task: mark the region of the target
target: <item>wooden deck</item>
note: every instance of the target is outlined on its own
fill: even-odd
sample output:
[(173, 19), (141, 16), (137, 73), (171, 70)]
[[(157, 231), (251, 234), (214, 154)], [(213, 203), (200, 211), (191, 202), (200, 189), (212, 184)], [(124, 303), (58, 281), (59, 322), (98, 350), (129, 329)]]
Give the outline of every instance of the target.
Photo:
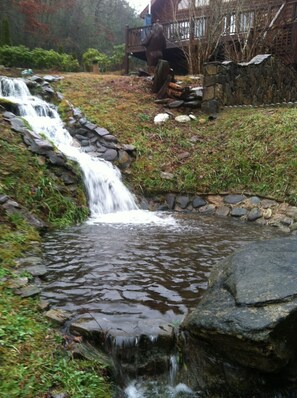
[[(264, 29), (260, 26), (260, 30), (267, 38), (272, 32), (273, 39), (267, 49), (272, 53), (282, 58), (286, 64), (290, 64), (297, 65), (297, 0), (286, 0), (284, 3), (279, 0), (273, 0), (274, 7), (270, 8), (271, 22), (264, 34)], [(165, 57), (169, 62), (174, 60), (175, 55), (181, 56), (182, 49), (190, 44), (195, 46), (200, 42), (207, 39), (208, 34), (207, 29), (210, 22), (209, 15), (207, 12), (202, 16), (181, 19), (165, 22), (161, 22), (162, 24), (167, 45), (166, 48)], [(230, 13), (223, 17), (221, 22), (222, 26), (221, 34), (218, 43), (236, 42), (247, 35), (251, 35), (251, 39), (261, 37), (254, 34), (257, 30), (253, 26), (255, 18), (257, 12), (261, 11), (263, 6), (261, 2), (255, 9), (247, 11), (242, 11), (237, 14)], [(126, 34), (126, 65), (125, 69), (127, 74), (129, 68), (128, 61), (129, 55), (146, 61), (145, 48), (142, 44), (147, 35), (151, 32), (152, 26), (142, 26), (144, 27), (132, 28), (127, 27)], [(276, 28), (278, 33), (276, 38), (275, 31)], [(232, 16), (236, 15), (236, 23), (235, 16), (232, 20)]]

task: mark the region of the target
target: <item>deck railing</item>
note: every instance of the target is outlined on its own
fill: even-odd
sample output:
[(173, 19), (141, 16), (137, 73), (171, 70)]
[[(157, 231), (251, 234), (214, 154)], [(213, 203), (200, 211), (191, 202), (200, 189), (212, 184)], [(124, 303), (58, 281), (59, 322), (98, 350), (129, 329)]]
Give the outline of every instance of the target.
[[(164, 34), (167, 41), (172, 43), (177, 44), (181, 42), (189, 40), (192, 36), (193, 39), (198, 39), (203, 37), (206, 35), (207, 21), (207, 17), (200, 17), (196, 18), (174, 21), (162, 24), (164, 30)], [(128, 29), (127, 40), (127, 47), (130, 48), (142, 46), (143, 41), (150, 33), (152, 29), (152, 26), (145, 26), (147, 27), (132, 28)]]

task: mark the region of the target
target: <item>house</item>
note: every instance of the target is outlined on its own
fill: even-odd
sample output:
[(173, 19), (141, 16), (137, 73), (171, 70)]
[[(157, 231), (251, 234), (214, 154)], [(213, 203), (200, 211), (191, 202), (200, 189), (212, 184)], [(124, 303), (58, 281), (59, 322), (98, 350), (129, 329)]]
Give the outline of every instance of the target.
[(142, 40), (149, 32), (153, 23), (158, 20), (163, 26), (167, 44), (164, 56), (170, 63), (175, 71), (199, 72), (204, 62), (217, 60), (221, 61), (231, 59), (238, 62), (248, 60), (258, 53), (271, 53), (281, 58), (287, 64), (297, 66), (297, 0), (151, 0), (150, 14), (147, 6), (140, 15), (145, 21), (145, 26), (138, 28), (126, 29), (126, 72), (128, 72), (129, 64), (129, 55), (145, 60), (145, 49), (141, 44)]

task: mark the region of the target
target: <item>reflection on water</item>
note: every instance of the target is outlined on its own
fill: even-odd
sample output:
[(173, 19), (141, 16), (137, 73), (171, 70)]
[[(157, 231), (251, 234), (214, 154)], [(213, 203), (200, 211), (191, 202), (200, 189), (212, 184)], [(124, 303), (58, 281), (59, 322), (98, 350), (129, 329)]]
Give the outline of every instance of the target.
[(97, 319), (104, 316), (105, 322), (109, 325), (115, 325), (119, 328), (128, 322), (131, 328), (141, 320), (156, 319), (174, 324), (179, 322), (191, 307), (195, 305), (206, 288), (209, 273), (213, 265), (247, 242), (275, 237), (280, 234), (275, 230), (241, 222), (236, 220), (191, 216), (179, 216), (176, 223), (162, 224), (131, 225), (127, 224), (87, 224), (47, 234), (44, 240), (44, 249), (50, 272), (42, 292), (43, 298), (51, 302), (54, 306), (70, 311), (73, 315), (86, 313)]

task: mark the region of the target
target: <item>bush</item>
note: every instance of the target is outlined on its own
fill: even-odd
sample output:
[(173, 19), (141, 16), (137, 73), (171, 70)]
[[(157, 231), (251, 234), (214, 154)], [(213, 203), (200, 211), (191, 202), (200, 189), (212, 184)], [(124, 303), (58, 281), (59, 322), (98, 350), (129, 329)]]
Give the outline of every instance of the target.
[(92, 64), (96, 63), (100, 64), (99, 65), (100, 70), (104, 72), (105, 71), (109, 69), (110, 65), (110, 61), (109, 57), (105, 54), (98, 51), (97, 49), (89, 48), (83, 55), (83, 63), (85, 67), (89, 72), (92, 68)]
[(45, 50), (40, 48), (36, 48), (31, 50), (24, 46), (9, 46), (5, 45), (0, 47), (0, 64), (9, 67), (34, 68), (41, 69), (54, 69), (64, 71), (79, 71), (79, 65), (78, 60), (67, 54), (61, 54), (53, 50)]

